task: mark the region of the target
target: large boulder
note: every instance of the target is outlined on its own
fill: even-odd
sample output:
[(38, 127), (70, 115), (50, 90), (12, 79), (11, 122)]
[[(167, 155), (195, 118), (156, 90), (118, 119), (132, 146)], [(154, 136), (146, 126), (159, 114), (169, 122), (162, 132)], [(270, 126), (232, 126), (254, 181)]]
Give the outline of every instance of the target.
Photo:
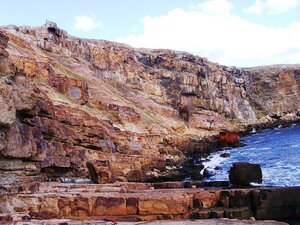
[(246, 186), (253, 182), (256, 183), (262, 183), (262, 172), (261, 168), (259, 164), (254, 164), (246, 162), (237, 162), (239, 163), (234, 163), (229, 172), (229, 179), (232, 184), (237, 185)]

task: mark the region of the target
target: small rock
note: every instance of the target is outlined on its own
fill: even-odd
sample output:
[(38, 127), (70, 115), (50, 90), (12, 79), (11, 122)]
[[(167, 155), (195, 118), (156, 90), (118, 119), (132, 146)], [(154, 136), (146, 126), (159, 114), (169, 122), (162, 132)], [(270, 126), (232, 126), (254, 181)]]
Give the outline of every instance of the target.
[(207, 178), (210, 177), (214, 176), (215, 174), (216, 173), (209, 168), (205, 168), (203, 174), (203, 176)]
[(31, 220), (31, 216), (27, 215), (25, 215), (21, 217), (22, 221), (30, 221)]
[(213, 169), (216, 170), (221, 170), (223, 169), (219, 166), (217, 166)]
[(228, 153), (224, 153), (220, 154), (220, 157), (225, 158), (231, 157), (230, 156), (230, 154)]
[(30, 212), (29, 215), (31, 219), (44, 220), (45, 219), (45, 215), (43, 213), (37, 212)]

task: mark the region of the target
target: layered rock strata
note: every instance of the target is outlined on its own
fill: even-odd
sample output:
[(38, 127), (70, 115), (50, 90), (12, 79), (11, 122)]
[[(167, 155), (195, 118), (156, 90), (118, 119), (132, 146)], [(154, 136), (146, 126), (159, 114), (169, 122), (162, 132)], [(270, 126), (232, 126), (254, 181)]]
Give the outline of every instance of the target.
[(228, 67), (210, 62), (206, 59), (183, 52), (164, 50), (134, 49), (127, 45), (101, 40), (80, 39), (69, 35), (54, 23), (48, 22), (41, 27), (9, 26), (0, 28), (0, 171), (1, 177), (8, 175), (44, 175), (50, 179), (57, 177), (88, 177), (88, 165), (98, 169), (97, 181), (101, 183), (119, 181), (144, 181), (177, 171), (189, 152), (204, 152), (208, 144), (221, 130), (243, 130), (249, 125), (265, 123), (281, 118), (289, 121), (299, 119), (299, 100), (300, 66), (276, 66), (256, 68), (243, 68)]
[[(300, 188), (245, 188), (241, 189), (191, 188), (183, 188), (184, 184), (180, 182), (154, 184), (148, 183), (91, 184), (77, 184), (43, 183), (36, 189), (30, 193), (26, 190), (19, 191), (17, 195), (8, 195), (0, 197), (0, 209), (3, 214), (0, 214), (0, 219), (9, 221), (9, 218), (18, 218), (22, 217), (28, 220), (62, 219), (79, 220), (89, 220), (130, 221), (130, 222), (160, 220), (216, 219), (217, 218), (241, 219), (248, 220), (254, 218), (260, 220), (273, 219), (300, 218)], [(194, 184), (196, 188), (198, 184)]]

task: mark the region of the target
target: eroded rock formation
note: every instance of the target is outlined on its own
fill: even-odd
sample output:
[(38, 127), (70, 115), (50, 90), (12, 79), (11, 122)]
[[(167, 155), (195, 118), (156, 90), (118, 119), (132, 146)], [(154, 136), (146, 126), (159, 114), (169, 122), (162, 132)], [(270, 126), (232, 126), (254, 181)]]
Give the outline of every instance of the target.
[[(269, 221), (269, 223), (262, 221), (249, 221), (250, 218), (260, 220), (276, 219), (299, 218), (300, 216), (299, 208), (300, 192), (300, 187), (289, 188), (285, 187), (277, 188), (248, 188), (240, 189), (202, 188), (198, 186), (199, 183), (194, 183), (195, 188), (183, 188), (185, 184), (181, 182), (159, 183), (152, 184), (148, 183), (80, 184), (65, 184), (50, 182), (43, 183), (38, 187), (32, 185), (31, 189), (22, 188), (17, 195), (0, 196), (0, 210), (4, 211), (4, 214), (0, 214), (0, 221), (6, 221), (6, 224), (13, 224), (18, 221), (29, 221), (25, 224), (40, 224), (34, 220), (54, 220), (51, 224), (60, 224), (59, 222), (55, 223), (55, 219), (73, 220), (81, 224), (102, 224), (100, 220), (111, 221), (128, 221), (133, 222), (142, 221), (165, 220), (183, 220), (180, 224), (189, 224), (188, 220), (228, 218), (231, 219), (248, 220), (246, 221), (235, 221), (239, 224), (282, 224)], [(206, 224), (235, 224), (230, 220), (208, 220)], [(90, 220), (99, 220), (94, 223)], [(201, 225), (201, 220), (196, 222)], [(86, 222), (80, 223), (82, 220), (86, 220)], [(67, 224), (73, 224), (70, 220)], [(156, 222), (160, 224), (164, 222)]]
[(196, 151), (204, 151), (208, 142), (214, 139), (220, 130), (242, 130), (249, 126), (279, 119), (296, 120), (299, 115), (299, 100), (300, 66), (278, 66), (246, 69), (224, 66), (210, 62), (206, 59), (183, 52), (163, 50), (135, 49), (123, 44), (100, 40), (79, 39), (58, 28), (55, 23), (47, 22), (43, 27), (9, 26), (0, 28), (0, 106), (0, 175), (32, 175), (43, 174), (48, 177), (88, 177), (87, 163), (96, 163), (89, 168), (102, 168), (96, 173), (103, 175), (105, 182), (120, 181), (143, 181), (177, 170), (180, 163), (187, 160), (186, 153)]

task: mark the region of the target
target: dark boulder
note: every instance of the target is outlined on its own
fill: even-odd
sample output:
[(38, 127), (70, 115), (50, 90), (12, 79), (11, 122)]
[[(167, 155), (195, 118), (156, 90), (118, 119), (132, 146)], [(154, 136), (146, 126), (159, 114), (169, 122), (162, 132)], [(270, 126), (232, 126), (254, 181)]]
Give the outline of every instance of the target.
[(270, 116), (272, 118), (277, 120), (281, 119), (282, 116), (278, 114), (274, 114)]
[(207, 178), (210, 177), (214, 176), (216, 174), (213, 170), (209, 168), (205, 168), (203, 172), (203, 176)]
[(216, 170), (221, 170), (223, 169), (219, 166), (217, 166), (213, 169)]
[(253, 164), (245, 162), (237, 162), (239, 163), (234, 163), (229, 172), (229, 179), (231, 184), (237, 185), (246, 186), (250, 185), (251, 182), (258, 183), (262, 183), (262, 172), (261, 168), (259, 164)]
[(193, 165), (190, 169), (189, 174), (191, 174), (191, 179), (194, 180), (202, 180), (204, 178), (202, 174), (201, 175), (201, 171), (204, 169), (204, 165), (200, 164), (198, 165)]

